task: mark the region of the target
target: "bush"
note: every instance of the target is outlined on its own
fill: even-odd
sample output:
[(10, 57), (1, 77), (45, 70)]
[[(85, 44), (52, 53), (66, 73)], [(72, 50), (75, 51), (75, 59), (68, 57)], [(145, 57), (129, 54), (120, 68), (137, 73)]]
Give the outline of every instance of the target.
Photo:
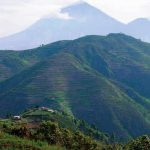
[(138, 138), (137, 139), (130, 142), (125, 146), (125, 150), (150, 150), (150, 140), (148, 136), (144, 135), (145, 136), (142, 136)]

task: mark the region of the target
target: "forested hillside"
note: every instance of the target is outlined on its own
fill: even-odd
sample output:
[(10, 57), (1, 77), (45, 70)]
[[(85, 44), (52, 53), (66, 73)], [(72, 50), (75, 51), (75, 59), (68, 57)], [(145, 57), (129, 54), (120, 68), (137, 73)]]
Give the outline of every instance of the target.
[(91, 124), (93, 124), (102, 131), (111, 134), (115, 134), (119, 141), (125, 141), (141, 135), (150, 133), (150, 118), (149, 114), (150, 102), (150, 44), (142, 42), (129, 36), (121, 34), (110, 34), (107, 36), (88, 36), (71, 41), (62, 41), (39, 47), (35, 49), (24, 51), (0, 51), (0, 113), (1, 117), (5, 117), (8, 113), (15, 114), (22, 112), (26, 108), (37, 105), (50, 107), (57, 110), (63, 110), (71, 115), (84, 120)]

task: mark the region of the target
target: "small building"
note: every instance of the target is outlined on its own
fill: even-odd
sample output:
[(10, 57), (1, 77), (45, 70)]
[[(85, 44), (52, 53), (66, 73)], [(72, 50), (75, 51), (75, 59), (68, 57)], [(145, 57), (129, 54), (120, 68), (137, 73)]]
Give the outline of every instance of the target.
[(13, 119), (16, 120), (21, 120), (21, 116), (13, 116)]
[(52, 113), (56, 112), (54, 110), (46, 107), (41, 107), (38, 109), (45, 111), (47, 111)]
[(56, 112), (52, 109), (48, 109), (47, 111), (52, 113)]

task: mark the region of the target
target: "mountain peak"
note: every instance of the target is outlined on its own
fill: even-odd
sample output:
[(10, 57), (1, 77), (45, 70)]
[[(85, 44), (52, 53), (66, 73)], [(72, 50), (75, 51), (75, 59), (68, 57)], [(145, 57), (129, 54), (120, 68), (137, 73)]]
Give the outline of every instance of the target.
[(73, 17), (77, 17), (82, 15), (86, 16), (84, 15), (88, 16), (86, 15), (96, 13), (100, 13), (104, 14), (104, 13), (100, 11), (100, 10), (86, 2), (81, 2), (77, 3), (73, 5), (67, 7), (61, 10), (63, 11), (60, 12), (64, 13), (68, 13), (68, 14)]
[(76, 7), (81, 8), (91, 8), (92, 7), (96, 9), (95, 7), (88, 3), (83, 1), (80, 1), (80, 2), (73, 4), (63, 9), (74, 8), (78, 8)]
[(77, 4), (76, 5), (84, 7), (94, 7), (88, 3), (83, 1), (84, 2), (80, 2)]
[(150, 20), (147, 18), (140, 18), (136, 19), (129, 23), (130, 24), (138, 24), (136, 23), (140, 24), (144, 24), (142, 23), (146, 24), (144, 23), (150, 23)]

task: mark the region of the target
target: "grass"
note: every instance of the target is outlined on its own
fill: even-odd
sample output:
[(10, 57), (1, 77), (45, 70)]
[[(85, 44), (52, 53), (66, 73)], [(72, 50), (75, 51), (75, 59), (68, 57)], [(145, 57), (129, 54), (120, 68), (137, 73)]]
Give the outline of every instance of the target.
[(7, 133), (0, 132), (0, 146), (1, 150), (65, 150), (65, 149), (58, 146), (49, 146), (46, 142), (36, 141), (37, 142), (29, 140), (20, 138), (18, 137), (6, 134)]

